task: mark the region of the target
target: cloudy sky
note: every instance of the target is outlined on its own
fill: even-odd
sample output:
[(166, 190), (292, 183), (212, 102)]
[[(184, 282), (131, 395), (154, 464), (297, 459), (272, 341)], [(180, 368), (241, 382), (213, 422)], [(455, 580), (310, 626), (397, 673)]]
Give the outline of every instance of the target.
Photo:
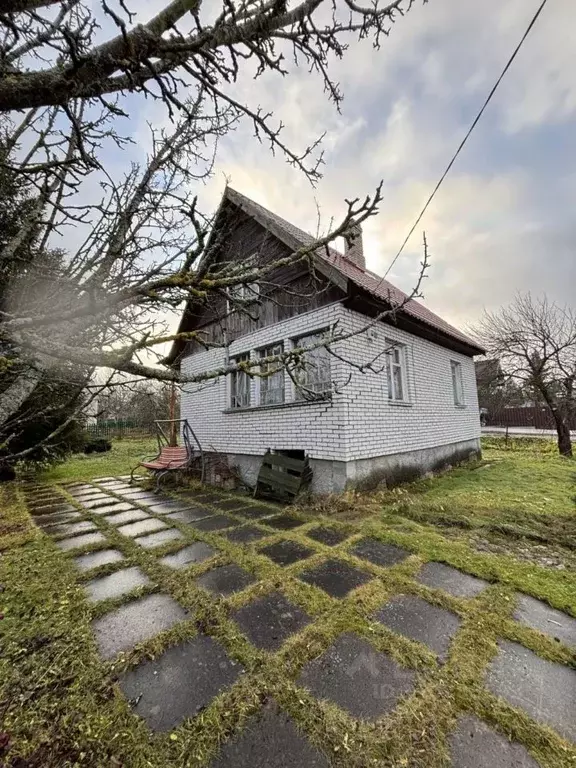
[[(417, 2), (411, 12), (396, 23), (378, 52), (368, 42), (353, 42), (343, 61), (335, 61), (331, 72), (346, 96), (339, 115), (324, 95), (320, 81), (303, 70), (293, 70), (289, 77), (272, 76), (256, 81), (244, 77), (234, 92), (273, 111), (286, 125), (284, 140), (298, 151), (326, 130), (324, 176), (315, 189), (295, 170), (255, 140), (248, 125), (221, 141), (214, 177), (200, 193), (206, 209), (215, 208), (228, 178), (232, 186), (307, 230), (315, 230), (318, 202), (325, 226), (344, 212), (343, 198), (369, 194), (382, 179), (385, 197), (379, 215), (365, 225), (365, 249), (369, 269), (383, 274), (523, 32), (541, 0), (431, 0), (425, 6)], [(422, 229), (426, 229), (432, 264), (424, 289), (426, 304), (450, 321), (463, 327), (476, 320), (484, 307), (493, 309), (510, 300), (517, 290), (546, 291), (554, 300), (573, 303), (576, 280), (576, 81), (575, 0), (549, 0), (538, 22), (465, 149), (389, 277), (406, 291), (412, 287), (418, 269)], [(147, 106), (134, 119), (134, 136), (141, 136), (146, 120), (155, 119)]]

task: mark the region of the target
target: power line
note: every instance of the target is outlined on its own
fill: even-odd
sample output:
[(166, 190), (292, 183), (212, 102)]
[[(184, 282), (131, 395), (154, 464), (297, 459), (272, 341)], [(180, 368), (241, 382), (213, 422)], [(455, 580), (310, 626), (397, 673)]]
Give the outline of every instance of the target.
[(500, 75), (489, 93), (476, 117), (468, 130), (449, 163), (429, 197), (403, 242), (400, 248), (377, 286), (378, 287), (388, 274), (403, 251), (408, 241), (421, 220), (433, 199), (452, 167), (471, 134), (478, 123), (497, 89), (516, 57), (529, 34), (538, 19), (548, 0), (543, 0), (530, 22), (518, 44), (506, 64)]

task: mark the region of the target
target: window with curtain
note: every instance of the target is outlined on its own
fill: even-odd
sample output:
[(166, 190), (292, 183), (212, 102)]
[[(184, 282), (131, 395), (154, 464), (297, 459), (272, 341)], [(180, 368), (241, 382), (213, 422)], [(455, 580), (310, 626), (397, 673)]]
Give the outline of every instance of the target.
[[(239, 370), (231, 373), (231, 400), (230, 404), (232, 408), (245, 408), (250, 406), (250, 377), (247, 372)], [(251, 356), (247, 353), (233, 358), (236, 364), (249, 361)]]
[[(259, 405), (270, 405), (283, 403), (285, 399), (284, 374), (284, 366), (280, 363), (275, 363), (269, 362), (260, 364), (259, 393)], [(283, 350), (283, 344), (279, 343), (259, 350), (259, 357), (262, 359), (282, 354)]]
[[(304, 353), (303, 360), (294, 374), (297, 382), (296, 399), (311, 399), (325, 396), (332, 391), (331, 368), (331, 356), (326, 347), (319, 346)], [(324, 338), (325, 334), (321, 332), (301, 337), (295, 341), (295, 346), (300, 348), (311, 347), (321, 342)]]

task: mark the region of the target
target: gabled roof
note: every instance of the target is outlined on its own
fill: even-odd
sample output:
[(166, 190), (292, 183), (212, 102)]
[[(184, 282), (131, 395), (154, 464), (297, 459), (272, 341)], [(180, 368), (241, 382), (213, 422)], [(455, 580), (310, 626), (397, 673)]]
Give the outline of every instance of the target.
[[(361, 268), (334, 249), (330, 248), (328, 253), (324, 250), (317, 254), (318, 258), (327, 262), (346, 278), (375, 297), (390, 303), (394, 306), (399, 306), (408, 296), (387, 280)], [(311, 244), (315, 238), (286, 220), (227, 186), (224, 196), (234, 202), (248, 214), (253, 216), (278, 235), (282, 233), (288, 238), (295, 241), (292, 246), (301, 247)], [(414, 299), (410, 299), (402, 308), (402, 312), (419, 321), (473, 348), (480, 355), (484, 350), (474, 341)]]
[[(407, 295), (388, 281), (367, 270), (363, 269), (333, 248), (317, 250), (316, 255), (319, 265), (333, 281), (345, 287), (347, 280), (382, 304), (397, 307), (406, 301)], [(228, 186), (227, 185), (216, 217), (215, 230), (219, 214), (227, 200), (254, 219), (293, 250), (310, 245), (316, 238), (303, 230)], [(442, 337), (453, 340), (465, 348), (468, 355), (483, 354), (484, 350), (474, 341), (414, 299), (409, 299), (396, 316), (404, 316), (415, 324), (429, 329), (437, 334), (436, 342), (442, 344)], [(179, 344), (175, 342), (171, 352), (164, 362), (171, 363), (178, 357)], [(184, 315), (178, 331), (184, 331)]]

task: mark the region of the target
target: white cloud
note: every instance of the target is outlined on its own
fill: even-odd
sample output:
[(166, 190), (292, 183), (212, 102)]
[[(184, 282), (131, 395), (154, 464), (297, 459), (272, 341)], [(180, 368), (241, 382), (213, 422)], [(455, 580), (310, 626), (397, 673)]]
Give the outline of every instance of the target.
[[(320, 204), (324, 226), (344, 212), (344, 198), (370, 194), (380, 179), (384, 178), (384, 199), (379, 216), (364, 225), (369, 266), (382, 273), (398, 249), (407, 232), (539, 4), (539, 0), (433, 1), (422, 7), (418, 5), (393, 28), (378, 52), (367, 42), (353, 42), (343, 60), (333, 62), (332, 72), (346, 95), (340, 115), (328, 101), (319, 78), (300, 68), (284, 78), (272, 74), (255, 81), (244, 75), (234, 87), (234, 96), (271, 111), (286, 124), (283, 136), (288, 145), (300, 152), (325, 130), (326, 164), (324, 178), (315, 189), (279, 155), (272, 157), (266, 141), (259, 145), (248, 123), (221, 142), (214, 177), (200, 192), (204, 208), (216, 208), (227, 175), (234, 187), (311, 232), (316, 228), (316, 200)], [(567, 168), (544, 177), (531, 152), (553, 159), (555, 145), (546, 143), (546, 128), (565, 122), (573, 129), (576, 118), (576, 49), (572, 40), (576, 22), (576, 3), (572, 0), (559, 0), (549, 3), (468, 144), (391, 274), (406, 290), (412, 286), (419, 264), (421, 231), (426, 228), (433, 261), (425, 299), (432, 309), (460, 324), (476, 318), (484, 305), (494, 307), (511, 299), (516, 290), (546, 290), (557, 300), (567, 299), (576, 277), (571, 247), (574, 237), (566, 210), (575, 190), (574, 177), (566, 179)], [(135, 136), (144, 143), (141, 129), (146, 119), (166, 119), (160, 106), (148, 103), (134, 124)], [(516, 140), (542, 131), (539, 146), (528, 145), (523, 155), (511, 160)]]

